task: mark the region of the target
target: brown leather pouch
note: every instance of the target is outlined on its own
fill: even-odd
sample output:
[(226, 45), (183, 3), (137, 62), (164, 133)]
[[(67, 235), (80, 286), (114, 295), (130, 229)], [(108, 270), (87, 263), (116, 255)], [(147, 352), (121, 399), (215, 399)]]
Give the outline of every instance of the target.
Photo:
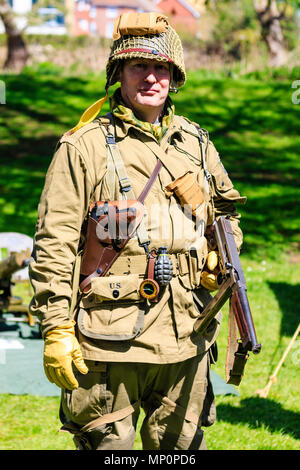
[(91, 205), (88, 221), (85, 247), (83, 253), (80, 273), (81, 277), (80, 289), (83, 293), (89, 291), (91, 279), (96, 276), (104, 276), (119, 254), (127, 242), (134, 234), (144, 215), (144, 207), (142, 203), (136, 200), (123, 200), (119, 201), (99, 201)]

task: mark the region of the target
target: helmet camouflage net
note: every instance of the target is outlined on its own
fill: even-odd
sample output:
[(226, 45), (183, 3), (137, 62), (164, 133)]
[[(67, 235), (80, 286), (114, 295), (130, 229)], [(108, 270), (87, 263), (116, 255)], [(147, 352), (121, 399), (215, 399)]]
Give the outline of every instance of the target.
[[(107, 81), (107, 85), (110, 86), (117, 82), (117, 71), (120, 60), (136, 58), (152, 59), (169, 63), (173, 65), (173, 78), (172, 76), (173, 85), (177, 88), (183, 85), (186, 80), (182, 43), (177, 33), (167, 22), (166, 18), (153, 13), (134, 13), (121, 15), (115, 23), (114, 40), (106, 68)], [(116, 34), (116, 23), (126, 15), (132, 20), (143, 16), (143, 20), (148, 19), (150, 14), (155, 16), (158, 25), (161, 25), (161, 18), (164, 22), (163, 27), (159, 27), (150, 29), (148, 25), (142, 29), (126, 27), (122, 30), (118, 30)], [(150, 31), (149, 35), (144, 33)], [(127, 34), (121, 34), (125, 31)]]

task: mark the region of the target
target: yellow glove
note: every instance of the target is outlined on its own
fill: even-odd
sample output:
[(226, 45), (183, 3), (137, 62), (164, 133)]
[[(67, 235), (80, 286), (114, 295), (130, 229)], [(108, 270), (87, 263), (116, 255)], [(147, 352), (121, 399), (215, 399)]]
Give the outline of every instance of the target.
[(44, 350), (44, 370), (47, 377), (50, 382), (55, 383), (58, 387), (71, 390), (77, 388), (78, 388), (78, 383), (74, 375), (72, 368), (72, 361), (81, 374), (86, 374), (88, 369), (83, 359), (79, 344), (75, 335), (75, 331), (74, 326), (76, 322), (72, 321), (68, 323), (57, 327), (51, 330), (46, 334)]
[(218, 289), (217, 275), (218, 271), (217, 267), (218, 265), (218, 255), (216, 251), (210, 251), (208, 254), (206, 262), (206, 266), (208, 270), (204, 269), (201, 274), (201, 279), (200, 284), (204, 287), (209, 291), (214, 291)]

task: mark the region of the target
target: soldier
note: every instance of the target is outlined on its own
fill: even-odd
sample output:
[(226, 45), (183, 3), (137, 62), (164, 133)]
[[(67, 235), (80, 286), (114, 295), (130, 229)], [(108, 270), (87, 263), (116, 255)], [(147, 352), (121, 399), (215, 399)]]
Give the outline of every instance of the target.
[[(141, 433), (143, 448), (149, 450), (179, 449), (205, 449), (202, 427), (212, 425), (215, 419), (215, 404), (209, 373), (210, 363), (215, 360), (216, 340), (221, 319), (220, 313), (203, 336), (193, 333), (193, 325), (200, 312), (194, 302), (194, 293), (198, 299), (197, 305), (205, 306), (212, 296), (208, 292), (217, 289), (215, 252), (208, 253), (205, 229), (219, 215), (230, 215), (238, 248), (243, 242), (235, 203), (245, 201), (234, 188), (206, 131), (183, 117), (176, 115), (169, 93), (184, 85), (186, 78), (181, 41), (165, 16), (150, 14), (122, 14), (115, 23), (114, 39), (106, 70), (107, 76), (106, 95), (85, 112), (77, 126), (62, 137), (48, 171), (40, 202), (30, 275), (35, 294), (31, 304), (31, 311), (39, 316), (45, 344), (44, 367), (48, 379), (62, 388), (60, 416), (64, 429), (73, 433), (77, 449), (132, 449), (140, 408), (145, 412)], [(112, 213), (121, 234), (120, 222), (124, 203), (132, 204), (134, 229), (126, 244), (122, 244), (109, 225)], [(95, 119), (108, 95), (108, 88), (119, 81), (121, 85), (110, 98), (110, 113)], [(118, 256), (105, 272), (99, 259), (112, 245)], [(141, 204), (135, 203), (149, 180), (151, 187)], [(162, 163), (157, 176), (152, 175), (158, 161)], [(158, 266), (168, 266), (161, 277)], [(109, 237), (101, 240), (100, 227)], [(108, 228), (100, 223), (108, 217)]]

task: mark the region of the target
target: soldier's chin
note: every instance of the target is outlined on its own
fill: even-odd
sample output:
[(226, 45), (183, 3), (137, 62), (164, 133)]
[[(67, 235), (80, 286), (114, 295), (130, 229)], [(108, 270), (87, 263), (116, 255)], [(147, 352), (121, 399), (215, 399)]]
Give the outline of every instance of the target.
[(137, 101), (139, 105), (142, 105), (152, 107), (157, 107), (162, 105), (164, 101), (162, 100), (155, 94), (156, 95), (142, 95), (138, 96)]

